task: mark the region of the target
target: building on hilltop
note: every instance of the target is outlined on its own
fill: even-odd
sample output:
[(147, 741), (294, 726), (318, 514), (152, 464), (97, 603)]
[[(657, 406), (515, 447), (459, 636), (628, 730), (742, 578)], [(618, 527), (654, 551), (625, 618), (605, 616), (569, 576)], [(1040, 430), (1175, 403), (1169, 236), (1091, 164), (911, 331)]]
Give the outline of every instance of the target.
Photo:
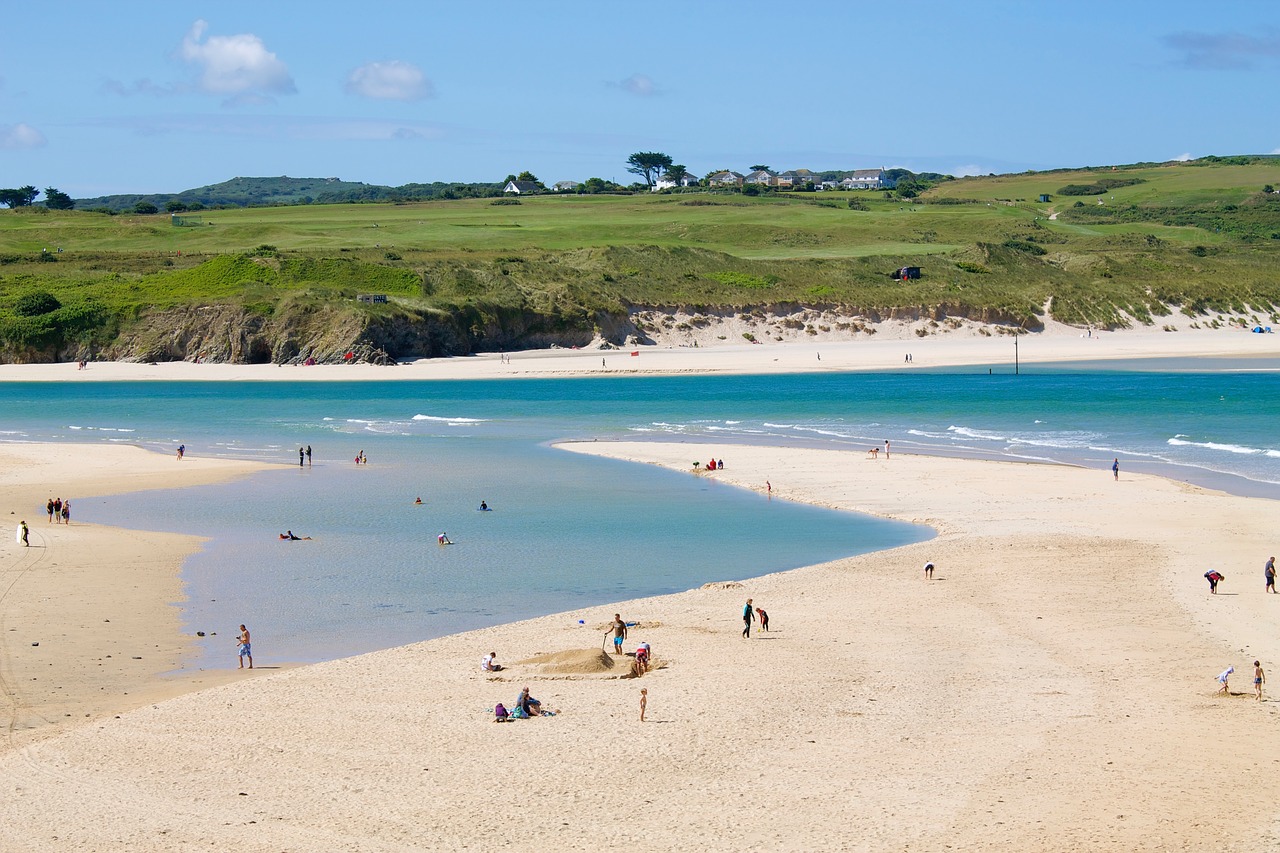
[(503, 189), (503, 193), (508, 193), (520, 195), (535, 194), (541, 190), (536, 182), (524, 181), (513, 180), (507, 182)]
[(575, 192), (583, 186), (582, 182), (570, 180), (556, 182), (552, 187), (555, 192)]
[(694, 175), (686, 173), (682, 176), (678, 182), (671, 179), (665, 174), (657, 179), (652, 189), (654, 192), (665, 189), (671, 189), (677, 187), (684, 187), (697, 186), (699, 179)]
[(773, 186), (776, 175), (770, 171), (766, 170), (757, 170), (751, 172), (745, 176), (744, 183), (756, 185)]
[(852, 174), (840, 181), (840, 186), (846, 189), (892, 189), (896, 182), (888, 178), (884, 169), (874, 169), (854, 170)]
[(743, 185), (744, 175), (731, 170), (714, 173), (708, 179), (709, 184), (713, 186), (739, 186)]

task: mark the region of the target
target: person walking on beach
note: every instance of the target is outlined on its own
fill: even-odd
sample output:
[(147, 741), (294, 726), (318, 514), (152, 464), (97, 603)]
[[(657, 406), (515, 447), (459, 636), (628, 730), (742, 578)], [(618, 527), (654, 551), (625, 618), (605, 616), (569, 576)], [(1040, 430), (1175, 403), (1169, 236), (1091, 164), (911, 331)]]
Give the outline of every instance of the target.
[(54, 516), (54, 503), (53, 498), (49, 498), (46, 505), (46, 509), (48, 516), (48, 522), (53, 524)]
[(1264, 575), (1266, 583), (1264, 592), (1275, 593), (1275, 577), (1276, 573), (1275, 566), (1275, 556), (1269, 557), (1264, 567)]
[(299, 447), (299, 466), (303, 468), (305, 457), (305, 450), (303, 447)]
[(614, 620), (611, 626), (613, 633), (614, 655), (622, 655), (623, 642), (627, 635), (627, 627), (625, 622), (621, 619), (620, 614), (615, 613)]
[(933, 576), (934, 565), (931, 561), (924, 564), (924, 573), (926, 580), (931, 580)]
[(312, 467), (312, 449), (310, 445), (307, 444), (305, 453), (307, 462), (307, 467)]
[(1254, 660), (1254, 665), (1255, 669), (1254, 678), (1255, 697), (1257, 701), (1262, 701), (1263, 695), (1263, 686), (1265, 682), (1265, 674), (1258, 660)]
[(746, 602), (743, 611), (742, 616), (744, 623), (744, 629), (742, 635), (745, 639), (750, 637), (750, 630), (752, 622), (755, 617), (752, 601), (749, 597)]
[(70, 501), (68, 500), (63, 502), (63, 506), (61, 512), (62, 523), (65, 525), (69, 525), (70, 513)]
[(1111, 467), (1113, 474), (1113, 479), (1118, 481), (1118, 475), (1119, 469), (1118, 458), (1113, 458), (1113, 464)]
[(55, 498), (53, 519), (55, 524), (59, 522), (61, 516), (62, 504), (61, 498)]
[(644, 722), (647, 703), (647, 688), (642, 688), (640, 692), (640, 722)]
[(176, 457), (177, 461), (182, 461), (185, 453), (185, 444), (180, 444), (178, 448), (176, 453)]
[(244, 624), (239, 625), (240, 631), (237, 641), (239, 645), (238, 649), (239, 667), (243, 669), (246, 657), (248, 661), (248, 668), (252, 669), (254, 666), (251, 651), (251, 643), (250, 633)]
[(19, 532), (19, 540), (25, 547), (29, 547), (29, 530), (26, 522), (23, 519), (20, 523)]

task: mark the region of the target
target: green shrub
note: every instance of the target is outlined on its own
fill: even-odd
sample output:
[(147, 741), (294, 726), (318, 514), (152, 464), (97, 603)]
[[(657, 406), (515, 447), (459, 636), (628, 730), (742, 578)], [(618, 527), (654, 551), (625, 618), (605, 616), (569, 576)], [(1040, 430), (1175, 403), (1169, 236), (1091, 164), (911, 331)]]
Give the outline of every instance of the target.
[(1014, 239), (1004, 241), (1003, 245), (1008, 248), (1038, 256), (1042, 256), (1047, 254), (1047, 250), (1032, 242)]
[(710, 273), (707, 277), (723, 284), (755, 289), (765, 289), (770, 287), (779, 280), (777, 276), (759, 276), (738, 272), (719, 272), (717, 273)]
[(976, 274), (990, 274), (991, 270), (987, 267), (977, 263), (966, 261), (957, 261), (956, 266), (961, 270), (967, 273)]
[(20, 316), (27, 317), (32, 317), (50, 314), (62, 307), (61, 302), (54, 296), (46, 291), (31, 291), (20, 296), (15, 303), (14, 312)]

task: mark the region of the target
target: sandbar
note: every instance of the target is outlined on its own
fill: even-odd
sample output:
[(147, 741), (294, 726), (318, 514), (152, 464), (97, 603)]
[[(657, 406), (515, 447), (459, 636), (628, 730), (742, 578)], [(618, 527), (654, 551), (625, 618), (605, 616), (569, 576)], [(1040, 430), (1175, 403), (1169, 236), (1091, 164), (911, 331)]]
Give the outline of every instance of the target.
[[(1280, 705), (1251, 698), (1251, 662), (1280, 660), (1280, 598), (1264, 594), (1262, 575), (1276, 503), (1228, 495), (1156, 477), (1060, 466), (810, 449), (735, 446), (724, 453), (727, 471), (693, 473), (687, 444), (590, 442), (560, 446), (719, 479), (756, 492), (759, 500), (798, 500), (932, 526), (936, 539), (760, 578), (767, 566), (742, 566), (742, 576), (686, 592), (563, 613), (217, 686), (59, 732), (0, 753), (1, 849), (184, 851), (212, 844), (239, 851), (460, 849), (653, 850), (1080, 850), (1263, 849), (1278, 843), (1269, 783), (1280, 750), (1267, 735)], [(638, 623), (625, 644), (652, 643), (656, 668), (638, 680), (598, 661), (613, 612)], [(527, 686), (556, 716), (498, 725), (489, 710)], [(741, 610), (747, 597), (770, 613), (772, 631), (742, 638)], [(603, 572), (644, 572), (643, 554), (619, 554)], [(1214, 676), (1234, 664), (1233, 696), (1216, 697)], [(481, 673), (480, 656), (495, 649), (508, 670)], [(1201, 575), (1217, 567), (1229, 578), (1213, 597)], [(647, 721), (638, 721), (639, 688), (648, 688)], [(937, 565), (933, 581), (921, 574), (926, 560)]]

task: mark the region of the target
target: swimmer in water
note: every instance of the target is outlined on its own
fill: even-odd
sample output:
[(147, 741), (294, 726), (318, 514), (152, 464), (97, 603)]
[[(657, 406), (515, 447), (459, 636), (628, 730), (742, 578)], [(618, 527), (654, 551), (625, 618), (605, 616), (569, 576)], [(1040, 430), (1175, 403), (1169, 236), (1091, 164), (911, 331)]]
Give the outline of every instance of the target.
[(421, 498), (422, 497), (417, 497), (415, 501), (415, 505), (421, 505), (423, 502)]
[(481, 511), (488, 511), (489, 509), (486, 502), (483, 499), (479, 507)]

